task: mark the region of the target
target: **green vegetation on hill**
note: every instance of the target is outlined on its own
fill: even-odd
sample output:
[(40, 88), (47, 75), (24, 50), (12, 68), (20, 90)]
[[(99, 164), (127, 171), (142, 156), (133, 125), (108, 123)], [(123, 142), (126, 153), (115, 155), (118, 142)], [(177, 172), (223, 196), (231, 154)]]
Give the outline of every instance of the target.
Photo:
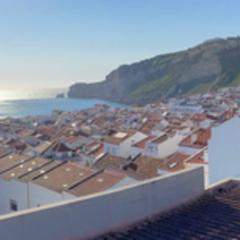
[(210, 90), (215, 90), (222, 87), (235, 86), (240, 85), (240, 38), (230, 38), (226, 39), (219, 39), (206, 42), (194, 48), (175, 53), (162, 55), (129, 65), (124, 65), (113, 71), (108, 75), (104, 81), (92, 84), (78, 83), (70, 87), (68, 94), (70, 98), (98, 98), (127, 103), (146, 103), (178, 96), (183, 95), (187, 95), (195, 93), (203, 93)]
[(240, 72), (235, 79), (231, 82), (230, 86), (239, 86), (240, 84)]
[(130, 94), (130, 98), (135, 99), (140, 99), (144, 96), (158, 92), (164, 90), (164, 87), (165, 89), (167, 85), (170, 85), (171, 81), (171, 77), (168, 75), (167, 75), (162, 78), (155, 80), (147, 82), (143, 84), (138, 87)]

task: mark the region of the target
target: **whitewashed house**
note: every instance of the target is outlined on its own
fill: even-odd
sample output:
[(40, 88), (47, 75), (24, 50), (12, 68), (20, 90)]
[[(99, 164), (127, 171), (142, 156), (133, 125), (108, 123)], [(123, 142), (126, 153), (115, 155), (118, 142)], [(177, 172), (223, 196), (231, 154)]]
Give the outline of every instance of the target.
[(159, 158), (163, 158), (167, 157), (176, 152), (178, 148), (178, 144), (180, 143), (183, 138), (182, 136), (177, 134), (172, 137), (169, 136), (165, 134), (161, 134), (163, 135), (157, 137), (146, 143), (145, 150), (145, 155), (147, 156)]
[(128, 185), (137, 181), (128, 176), (122, 172), (104, 169), (105, 170), (96, 170), (76, 163), (64, 161), (52, 161), (42, 158), (24, 158), (18, 155), (11, 155), (0, 160), (0, 188), (2, 192), (0, 200), (0, 214), (3, 214), (40, 206), (61, 201), (68, 199), (72, 199), (81, 196), (106, 190)]
[(211, 129), (209, 128), (205, 129), (205, 128), (203, 129), (199, 129), (192, 133), (181, 141), (179, 145), (178, 151), (186, 154), (191, 155), (195, 154), (200, 150), (206, 147), (207, 147), (209, 139), (211, 138)]
[(216, 127), (212, 128), (212, 136), (209, 142), (208, 153), (209, 151), (209, 177), (210, 183), (214, 183), (226, 178), (233, 177), (240, 177), (240, 160), (239, 156), (240, 148), (240, 117), (236, 117), (231, 119)]
[(127, 158), (132, 155), (132, 145), (136, 144), (135, 143), (140, 141), (147, 137), (148, 136), (138, 131), (120, 131), (122, 132), (118, 132), (105, 139), (104, 144), (104, 152), (107, 153), (108, 153), (114, 156), (118, 156)]

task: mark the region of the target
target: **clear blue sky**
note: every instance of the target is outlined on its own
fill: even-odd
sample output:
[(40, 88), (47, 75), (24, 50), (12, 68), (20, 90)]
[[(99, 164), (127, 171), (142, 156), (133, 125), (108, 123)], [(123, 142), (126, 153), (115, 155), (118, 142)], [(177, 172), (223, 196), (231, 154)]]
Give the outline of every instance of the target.
[(239, 12), (240, 6), (240, 0), (0, 0), (0, 88), (18, 87), (58, 87), (67, 86), (76, 81), (102, 81), (107, 73), (121, 64), (129, 63), (163, 53), (175, 51), (190, 47), (210, 38), (240, 35), (240, 16)]

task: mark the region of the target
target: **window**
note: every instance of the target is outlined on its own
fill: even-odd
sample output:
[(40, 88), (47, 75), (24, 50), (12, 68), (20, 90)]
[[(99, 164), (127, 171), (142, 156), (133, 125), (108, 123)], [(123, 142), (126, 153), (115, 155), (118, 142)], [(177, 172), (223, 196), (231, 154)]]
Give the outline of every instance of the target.
[(107, 146), (106, 148), (106, 152), (109, 153), (111, 153), (111, 149), (110, 146)]
[(116, 148), (112, 148), (112, 155), (116, 155)]
[(18, 211), (18, 208), (17, 201), (11, 199), (10, 202), (10, 210), (14, 211)]

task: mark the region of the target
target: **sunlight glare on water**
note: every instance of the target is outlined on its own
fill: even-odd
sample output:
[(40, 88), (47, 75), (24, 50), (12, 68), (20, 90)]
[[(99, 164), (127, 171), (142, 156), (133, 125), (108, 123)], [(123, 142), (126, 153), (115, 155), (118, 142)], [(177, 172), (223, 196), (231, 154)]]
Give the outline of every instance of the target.
[(77, 111), (91, 107), (98, 103), (103, 104), (107, 104), (113, 107), (122, 107), (123, 105), (115, 103), (102, 100), (92, 99), (70, 99), (66, 98), (62, 99), (57, 99), (56, 96), (59, 93), (64, 93), (64, 89), (58, 90), (49, 89), (51, 90), (35, 90), (29, 91), (5, 90), (0, 90), (0, 118), (13, 117), (22, 117), (32, 115), (34, 116), (39, 115), (49, 115), (52, 111), (56, 109), (66, 111)]
[(29, 99), (36, 99), (51, 98), (55, 97), (58, 93), (66, 92), (66, 90), (64, 89), (35, 89), (31, 90), (27, 89), (28, 90), (17, 90), (13, 89), (15, 90), (0, 90), (0, 101), (12, 100)]

